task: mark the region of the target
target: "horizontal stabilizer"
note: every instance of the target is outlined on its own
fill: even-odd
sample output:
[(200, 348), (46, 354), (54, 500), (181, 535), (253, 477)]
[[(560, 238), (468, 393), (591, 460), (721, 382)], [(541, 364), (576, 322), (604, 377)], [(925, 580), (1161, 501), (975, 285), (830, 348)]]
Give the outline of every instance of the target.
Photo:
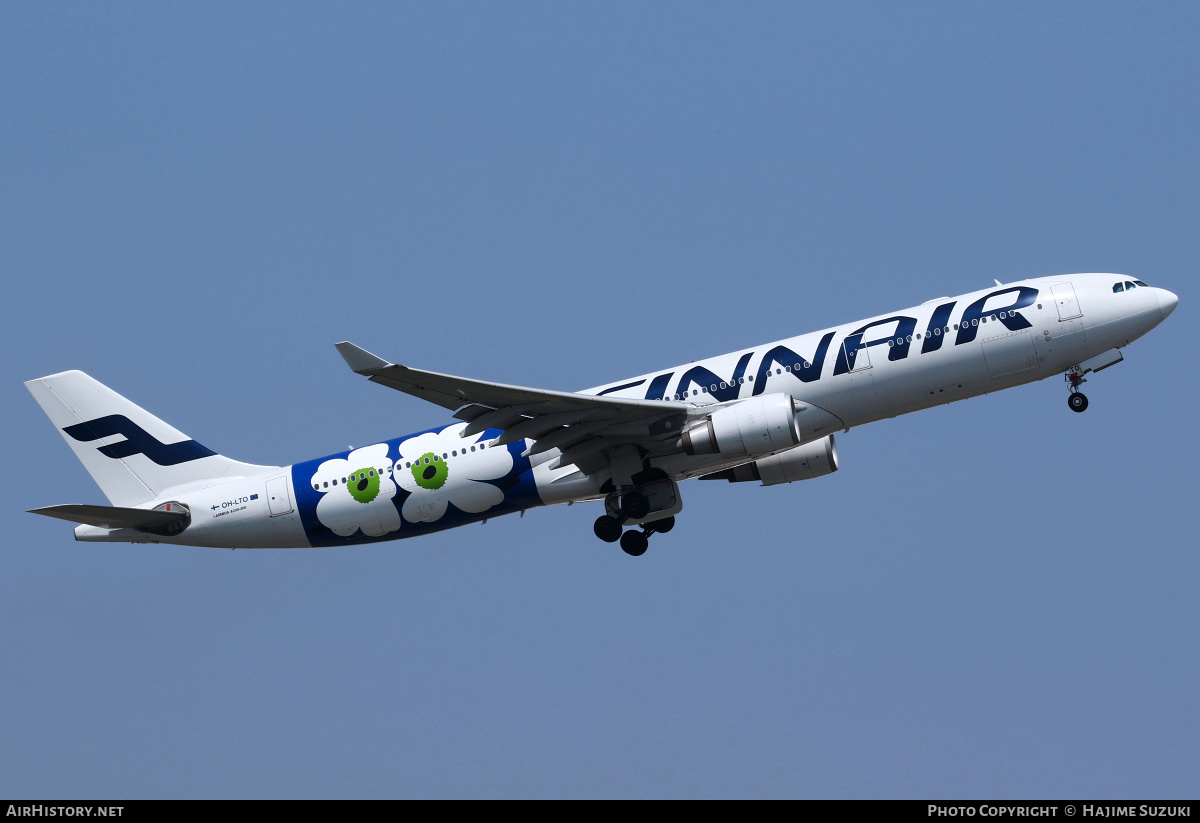
[(185, 510), (174, 511), (156, 510), (81, 504), (65, 504), (29, 510), (30, 512), (73, 522), (110, 529), (131, 528), (159, 533), (189, 516)]

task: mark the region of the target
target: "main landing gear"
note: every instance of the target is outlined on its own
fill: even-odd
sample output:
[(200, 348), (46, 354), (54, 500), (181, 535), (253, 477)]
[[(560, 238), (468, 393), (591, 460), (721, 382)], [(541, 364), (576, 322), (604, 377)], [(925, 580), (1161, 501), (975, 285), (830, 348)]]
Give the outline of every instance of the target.
[(635, 529), (623, 530), (624, 523), (630, 520), (639, 520), (649, 513), (650, 504), (646, 496), (638, 492), (634, 491), (621, 496), (616, 515), (608, 513), (597, 518), (594, 524), (594, 532), (599, 539), (611, 543), (619, 541), (623, 551), (632, 556), (640, 556), (647, 551), (650, 534), (669, 532), (675, 525), (675, 516), (670, 516), (642, 524), (640, 530)]
[(1065, 379), (1070, 385), (1070, 393), (1068, 399), (1068, 404), (1070, 409), (1075, 412), (1080, 413), (1087, 409), (1089, 403), (1088, 398), (1077, 389), (1082, 383), (1087, 382), (1083, 376), (1083, 372), (1077, 367), (1065, 375)]

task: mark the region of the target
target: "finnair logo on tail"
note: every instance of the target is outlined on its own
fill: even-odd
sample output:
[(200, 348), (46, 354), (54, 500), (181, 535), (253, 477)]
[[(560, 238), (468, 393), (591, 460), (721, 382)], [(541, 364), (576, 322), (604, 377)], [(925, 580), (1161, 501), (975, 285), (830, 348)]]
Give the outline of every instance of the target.
[(126, 439), (121, 442), (98, 447), (99, 452), (110, 458), (119, 459), (141, 453), (160, 466), (171, 466), (214, 455), (215, 453), (193, 440), (188, 440), (170, 444), (162, 443), (124, 415), (110, 415), (63, 428), (63, 432), (78, 441), (87, 442), (115, 435), (123, 435)]

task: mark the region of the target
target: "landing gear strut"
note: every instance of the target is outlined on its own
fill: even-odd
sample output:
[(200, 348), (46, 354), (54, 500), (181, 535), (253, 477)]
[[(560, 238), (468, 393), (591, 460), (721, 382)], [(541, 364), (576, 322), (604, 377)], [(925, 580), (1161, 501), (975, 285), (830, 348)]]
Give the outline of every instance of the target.
[(1089, 402), (1086, 396), (1082, 393), (1078, 391), (1079, 386), (1086, 381), (1079, 366), (1075, 367), (1065, 375), (1065, 379), (1070, 385), (1070, 393), (1068, 399), (1068, 404), (1072, 411), (1079, 413), (1086, 410)]

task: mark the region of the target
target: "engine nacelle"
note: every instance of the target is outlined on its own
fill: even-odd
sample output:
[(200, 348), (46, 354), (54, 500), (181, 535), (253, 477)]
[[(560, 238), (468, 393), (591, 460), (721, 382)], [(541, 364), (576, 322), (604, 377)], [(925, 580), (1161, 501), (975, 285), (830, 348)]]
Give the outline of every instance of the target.
[(764, 486), (793, 482), (810, 479), (830, 474), (838, 470), (838, 460), (836, 446), (833, 434), (821, 439), (790, 450), (754, 461), (754, 465)]
[(721, 472), (705, 475), (699, 479), (725, 479), (731, 482), (761, 481), (764, 486), (800, 481), (830, 474), (838, 469), (838, 459), (833, 434), (823, 438), (778, 454), (768, 456)]
[(790, 449), (800, 443), (802, 438), (796, 418), (796, 409), (792, 396), (785, 394), (777, 393), (748, 399), (717, 410), (703, 421), (685, 431), (681, 438), (683, 450), (690, 455), (722, 454), (731, 456), (764, 454)]

